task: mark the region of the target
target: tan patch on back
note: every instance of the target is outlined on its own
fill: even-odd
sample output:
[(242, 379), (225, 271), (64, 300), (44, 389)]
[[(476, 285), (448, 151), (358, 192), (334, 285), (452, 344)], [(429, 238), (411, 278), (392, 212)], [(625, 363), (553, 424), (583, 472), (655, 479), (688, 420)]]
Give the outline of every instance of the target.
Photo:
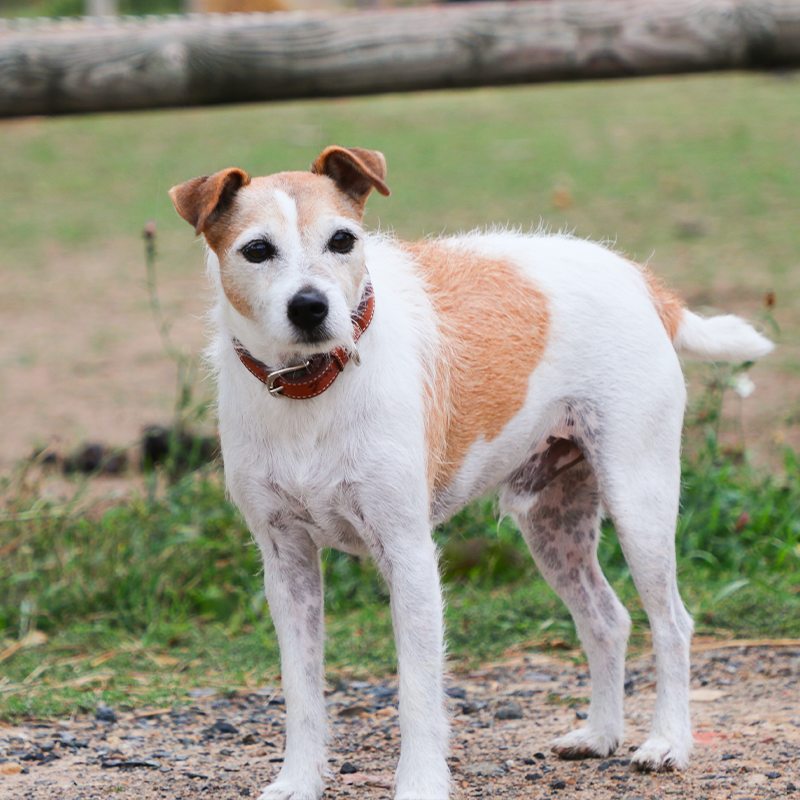
[(647, 268), (639, 267), (645, 280), (656, 310), (671, 340), (675, 339), (683, 317), (684, 309), (684, 302), (667, 288), (662, 281)]
[(447, 487), (452, 481), (471, 446), (479, 439), (493, 440), (525, 404), (530, 375), (540, 360), (546, 346), (549, 327), (548, 301), (542, 291), (512, 262), (473, 255), (463, 248), (448, 246), (433, 242), (406, 246), (427, 286), (437, 318), (442, 347), (426, 385), (428, 465), (429, 486), (433, 495)]

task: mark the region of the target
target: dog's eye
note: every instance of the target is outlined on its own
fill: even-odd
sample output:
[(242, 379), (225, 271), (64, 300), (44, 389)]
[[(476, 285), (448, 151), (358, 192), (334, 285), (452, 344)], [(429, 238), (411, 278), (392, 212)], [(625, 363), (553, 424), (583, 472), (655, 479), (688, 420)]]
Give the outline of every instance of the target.
[(243, 246), (240, 251), (247, 261), (254, 263), (261, 263), (265, 261), (273, 259), (277, 254), (277, 250), (273, 244), (267, 240), (263, 239), (257, 239)]
[(328, 243), (329, 249), (333, 252), (341, 254), (345, 254), (351, 251), (357, 238), (352, 234), (343, 230), (335, 233)]

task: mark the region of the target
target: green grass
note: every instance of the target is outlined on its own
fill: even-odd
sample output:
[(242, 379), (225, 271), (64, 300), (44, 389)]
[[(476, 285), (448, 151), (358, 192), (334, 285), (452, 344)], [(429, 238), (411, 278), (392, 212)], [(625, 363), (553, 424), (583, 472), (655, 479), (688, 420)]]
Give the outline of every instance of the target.
[[(23, 484), (8, 485), (0, 532), (0, 635), (6, 648), (21, 640), (39, 644), (20, 649), (0, 666), (0, 717), (70, 713), (102, 700), (116, 704), (157, 704), (186, 702), (191, 688), (211, 686), (222, 692), (275, 683), (279, 669), (276, 639), (263, 598), (258, 552), (236, 511), (226, 499), (219, 474), (210, 467), (165, 485), (153, 477), (152, 491), (97, 511), (51, 506)], [(756, 472), (745, 463), (719, 452), (712, 437), (691, 463), (685, 463), (682, 512), (677, 535), (681, 587), (701, 634), (800, 638), (800, 461), (788, 453), (785, 474), (779, 479)], [(437, 532), (446, 584), (448, 643), (453, 664), (463, 666), (498, 657), (513, 646), (576, 646), (576, 638), (566, 610), (537, 573), (516, 531), (506, 519), (498, 523), (492, 500), (474, 504)], [(387, 591), (372, 562), (325, 550), (329, 670), (385, 673), (395, 666)], [(607, 576), (634, 616), (634, 646), (645, 644), (646, 622), (611, 525), (606, 523), (600, 553)]]

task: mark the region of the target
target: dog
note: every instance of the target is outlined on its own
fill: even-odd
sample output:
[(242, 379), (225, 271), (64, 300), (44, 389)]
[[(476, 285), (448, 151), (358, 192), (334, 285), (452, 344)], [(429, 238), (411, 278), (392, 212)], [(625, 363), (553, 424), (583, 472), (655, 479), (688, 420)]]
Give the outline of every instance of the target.
[(287, 714), (285, 757), (280, 773), (259, 800), (315, 800), (322, 795), (327, 768), (323, 657), (323, 592), (319, 551), (324, 546), (374, 558), (389, 587), (398, 660), (401, 751), (395, 775), (395, 800), (442, 800), (449, 796), (448, 721), (445, 709), (443, 605), (432, 529), (479, 495), (498, 489), (502, 511), (515, 519), (540, 571), (569, 608), (588, 659), (593, 690), (586, 724), (554, 740), (553, 752), (566, 759), (609, 756), (622, 741), (624, 660), (631, 619), (601, 572), (596, 555), (601, 514), (610, 514), (652, 629), (658, 684), (652, 730), (631, 759), (636, 768), (655, 771), (686, 767), (692, 742), (689, 712), (689, 647), (693, 625), (677, 588), (674, 538), (679, 499), (681, 434), (686, 392), (678, 353), (715, 361), (748, 362), (769, 353), (774, 345), (737, 316), (702, 318), (691, 312), (646, 269), (597, 244), (567, 235), (500, 230), (408, 243), (362, 229), (365, 202), (373, 189), (388, 197), (385, 157), (377, 151), (328, 146), (307, 171), (252, 178), (236, 167), (191, 180), (170, 190), (176, 211), (206, 239), (210, 278), (217, 292), (211, 355), (217, 379), (219, 427), (227, 485), (263, 555), (266, 595), (278, 637)]

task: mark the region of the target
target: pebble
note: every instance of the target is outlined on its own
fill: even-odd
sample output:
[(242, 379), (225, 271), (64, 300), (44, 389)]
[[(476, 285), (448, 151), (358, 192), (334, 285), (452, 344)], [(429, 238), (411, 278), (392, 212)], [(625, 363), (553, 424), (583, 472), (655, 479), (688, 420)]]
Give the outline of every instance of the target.
[(359, 768), (354, 765), (350, 762), (344, 762), (339, 770), (340, 774), (355, 774), (359, 772)]
[(505, 770), (498, 764), (494, 762), (483, 761), (465, 765), (461, 768), (460, 772), (475, 775), (485, 776), (485, 777), (505, 774)]
[(497, 720), (509, 720), (522, 719), (524, 715), (522, 707), (518, 702), (510, 702), (498, 708), (494, 715)]
[(351, 718), (364, 715), (369, 714), (369, 709), (365, 706), (356, 704), (342, 709), (338, 712), (338, 716), (344, 718)]
[(210, 729), (213, 732), (225, 734), (238, 734), (238, 729), (234, 725), (224, 720), (218, 719)]
[(393, 699), (398, 692), (395, 688), (384, 685), (379, 685), (370, 690), (377, 701), (385, 701)]
[(101, 762), (101, 767), (105, 769), (117, 768), (122, 769), (144, 768), (157, 769), (163, 766), (157, 761), (132, 758), (130, 759), (112, 759)]
[(529, 671), (525, 673), (525, 680), (536, 682), (551, 682), (559, 679), (558, 678), (547, 673), (538, 671)]
[(104, 704), (99, 704), (96, 710), (95, 717), (98, 721), (113, 723), (117, 722), (117, 716), (115, 710), (111, 707)]

